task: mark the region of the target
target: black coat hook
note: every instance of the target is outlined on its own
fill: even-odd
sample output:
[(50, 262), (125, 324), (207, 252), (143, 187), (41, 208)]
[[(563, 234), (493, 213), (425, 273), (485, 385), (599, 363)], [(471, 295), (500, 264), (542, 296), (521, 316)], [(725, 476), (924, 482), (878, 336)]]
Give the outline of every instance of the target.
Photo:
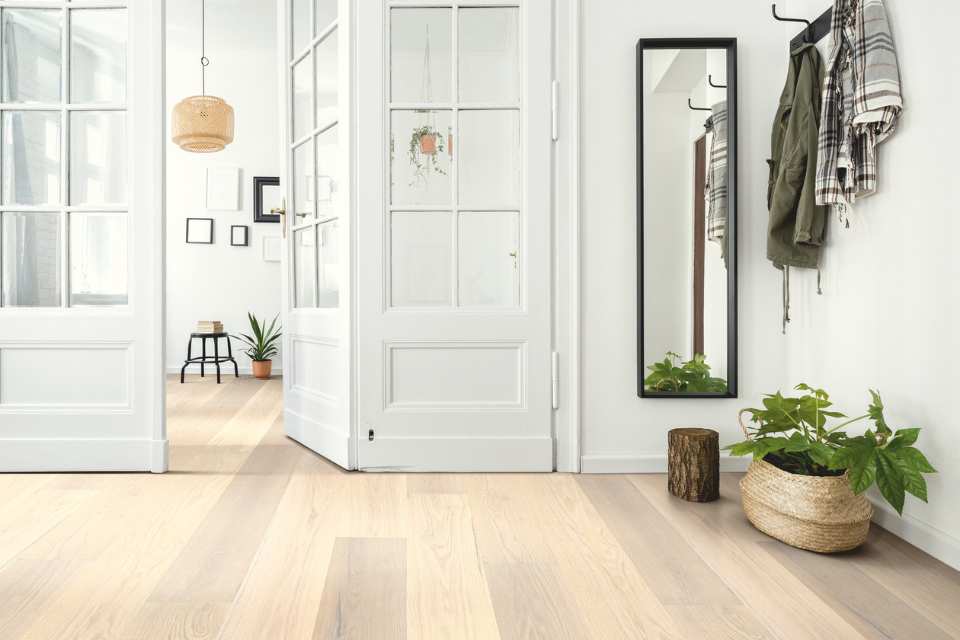
[(708, 75), (708, 85), (714, 88), (723, 89), (727, 88), (727, 85), (723, 84), (715, 84), (712, 80), (712, 75)]
[(687, 103), (688, 101), (688, 106), (690, 110), (708, 111), (712, 111), (712, 109), (708, 108), (694, 107), (690, 98), (688, 98)]
[(783, 17), (777, 14), (776, 5), (775, 2), (772, 6), (772, 15), (776, 20), (786, 22), (795, 22), (804, 23), (806, 26), (805, 37), (805, 41), (809, 43), (812, 39), (810, 34), (811, 34), (812, 23), (808, 20), (800, 18), (793, 18)]

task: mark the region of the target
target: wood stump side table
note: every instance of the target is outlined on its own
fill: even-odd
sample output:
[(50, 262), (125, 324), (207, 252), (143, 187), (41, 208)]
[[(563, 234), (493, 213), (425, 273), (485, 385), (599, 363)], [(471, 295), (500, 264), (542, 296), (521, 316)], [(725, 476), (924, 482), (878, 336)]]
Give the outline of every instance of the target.
[[(237, 363), (232, 354), (232, 347), (229, 334), (225, 333), (201, 333), (195, 332), (190, 334), (188, 345), (187, 357), (181, 370), (181, 384), (184, 383), (185, 370), (191, 364), (200, 364), (201, 370), (201, 377), (205, 377), (205, 364), (213, 364), (216, 368), (217, 384), (221, 383), (221, 373), (220, 362), (232, 362), (235, 370), (235, 376), (239, 377)], [(202, 340), (201, 351), (201, 357), (192, 357), (192, 346), (194, 338)], [(219, 351), (219, 342), (220, 338), (225, 338), (227, 345), (227, 356), (221, 357)], [(213, 339), (214, 356), (207, 356), (207, 339)]]
[(719, 435), (717, 431), (703, 428), (678, 428), (668, 431), (668, 488), (670, 493), (685, 500), (695, 502), (709, 502), (719, 498)]

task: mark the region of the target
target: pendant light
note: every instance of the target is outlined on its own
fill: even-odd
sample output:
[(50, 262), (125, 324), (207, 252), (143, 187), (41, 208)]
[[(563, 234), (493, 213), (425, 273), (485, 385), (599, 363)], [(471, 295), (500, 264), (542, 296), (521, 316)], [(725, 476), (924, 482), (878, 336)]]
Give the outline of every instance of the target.
[(190, 96), (182, 100), (174, 107), (172, 117), (172, 141), (186, 151), (197, 153), (209, 153), (221, 151), (234, 140), (234, 109), (221, 98), (205, 94), (205, 71), (210, 62), (205, 53), (205, 0), (201, 0), (201, 67), (202, 89), (201, 95)]

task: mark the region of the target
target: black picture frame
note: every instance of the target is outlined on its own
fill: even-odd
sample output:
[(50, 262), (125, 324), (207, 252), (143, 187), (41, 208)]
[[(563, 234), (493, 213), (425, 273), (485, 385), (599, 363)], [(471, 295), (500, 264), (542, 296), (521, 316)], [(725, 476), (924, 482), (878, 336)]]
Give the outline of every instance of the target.
[[(189, 244), (214, 244), (214, 218), (187, 218), (185, 228), (185, 241)], [(200, 224), (205, 223), (207, 227), (206, 234), (207, 239), (203, 240), (191, 240), (191, 227), (195, 224)]]
[[(737, 249), (738, 173), (737, 38), (640, 38), (636, 48), (636, 129), (637, 141), (636, 184), (637, 206), (636, 232), (637, 236), (637, 393), (640, 398), (709, 399), (738, 398), (738, 306)], [(644, 99), (643, 52), (651, 49), (724, 49), (726, 53), (726, 69), (728, 128), (728, 158), (727, 269), (727, 393), (677, 393), (648, 391), (643, 386), (646, 371), (644, 349), (644, 277), (643, 258), (644, 236)]]
[[(231, 225), (230, 230), (230, 242), (231, 246), (242, 246), (244, 247), (249, 246), (249, 227), (245, 225)], [(237, 229), (242, 230), (242, 242), (237, 242), (234, 234)]]
[(268, 186), (280, 186), (280, 177), (259, 176), (253, 177), (253, 185), (254, 193), (253, 197), (254, 207), (254, 223), (280, 223), (280, 214), (273, 214), (268, 211), (264, 211), (263, 187)]

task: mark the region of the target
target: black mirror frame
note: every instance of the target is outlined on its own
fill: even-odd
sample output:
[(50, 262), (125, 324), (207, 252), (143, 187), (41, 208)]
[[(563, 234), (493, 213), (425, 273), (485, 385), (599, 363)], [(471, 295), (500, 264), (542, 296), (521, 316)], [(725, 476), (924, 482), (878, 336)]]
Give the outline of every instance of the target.
[[(645, 398), (666, 398), (685, 399), (696, 398), (719, 399), (738, 397), (738, 307), (737, 275), (738, 237), (737, 231), (738, 193), (738, 173), (737, 42), (737, 38), (642, 38), (637, 42), (636, 57), (637, 196), (637, 251), (637, 354), (638, 396)], [(644, 216), (643, 87), (643, 52), (648, 49), (726, 49), (726, 73), (728, 120), (728, 203), (727, 226), (728, 241), (727, 306), (727, 393), (674, 393), (647, 391), (644, 387), (645, 370), (644, 345), (644, 273), (643, 264)]]

